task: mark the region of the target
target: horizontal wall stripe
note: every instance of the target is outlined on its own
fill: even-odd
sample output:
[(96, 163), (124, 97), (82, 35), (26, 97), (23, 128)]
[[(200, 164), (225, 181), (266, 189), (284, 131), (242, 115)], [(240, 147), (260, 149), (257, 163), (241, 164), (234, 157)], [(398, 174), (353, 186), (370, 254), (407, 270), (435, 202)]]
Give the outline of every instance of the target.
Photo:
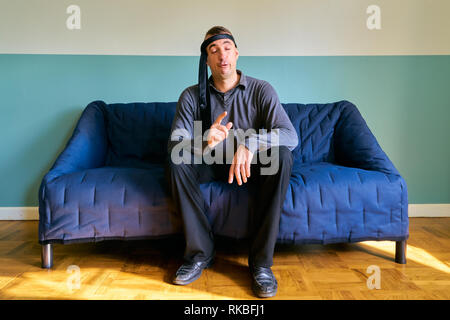
[(221, 1), (201, 0), (192, 1), (164, 0), (143, 1), (139, 0), (118, 1), (102, 0), (19, 0), (9, 1), (3, 0), (0, 5), (0, 53), (17, 54), (90, 54), (113, 55), (156, 55), (175, 56), (198, 55), (205, 32), (214, 25), (223, 25), (233, 31), (241, 56), (317, 56), (370, 55), (450, 55), (450, 1), (446, 0), (282, 0), (229, 0), (225, 3)]
[[(345, 99), (355, 103), (381, 145), (405, 179), (408, 186), (409, 203), (450, 203), (450, 148), (448, 148), (450, 115), (450, 56), (355, 56), (351, 57), (239, 57), (238, 68), (248, 75), (269, 81), (274, 87), (283, 103), (327, 103)], [(108, 103), (121, 102), (176, 102), (183, 89), (197, 82), (198, 57), (125, 56), (75, 55), (0, 55), (0, 151), (0, 207), (25, 207), (38, 205), (38, 188), (43, 176), (49, 169), (67, 142), (82, 111), (89, 102), (100, 99)]]
[[(450, 217), (450, 204), (409, 204), (408, 209), (408, 217)], [(38, 207), (0, 207), (0, 220), (39, 220), (39, 216)]]

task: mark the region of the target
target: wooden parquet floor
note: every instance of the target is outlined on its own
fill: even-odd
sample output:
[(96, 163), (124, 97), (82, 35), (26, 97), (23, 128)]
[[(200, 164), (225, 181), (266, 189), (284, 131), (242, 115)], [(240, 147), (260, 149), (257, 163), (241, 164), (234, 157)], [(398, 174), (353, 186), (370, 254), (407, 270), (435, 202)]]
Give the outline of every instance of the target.
[[(48, 270), (41, 268), (37, 221), (0, 221), (0, 299), (216, 299), (256, 299), (251, 290), (251, 280), (247, 264), (247, 250), (244, 242), (218, 241), (216, 261), (212, 268), (205, 270), (200, 279), (187, 286), (176, 286), (171, 284), (171, 279), (182, 261), (183, 242), (175, 239), (144, 241), (109, 241), (82, 244), (54, 245), (54, 267)], [(278, 281), (278, 293), (273, 299), (433, 299), (450, 300), (450, 218), (411, 218), (406, 266), (394, 263), (395, 242), (373, 241), (349, 244), (317, 245), (277, 245), (272, 269)], [(369, 266), (379, 267), (379, 289), (368, 289), (368, 278), (374, 276)]]

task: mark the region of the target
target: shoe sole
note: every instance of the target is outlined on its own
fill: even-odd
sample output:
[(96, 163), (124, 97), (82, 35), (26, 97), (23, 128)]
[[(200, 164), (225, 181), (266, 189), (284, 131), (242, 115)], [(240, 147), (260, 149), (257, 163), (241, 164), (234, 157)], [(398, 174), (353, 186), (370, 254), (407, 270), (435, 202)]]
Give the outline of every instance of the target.
[(252, 285), (252, 288), (255, 295), (260, 298), (269, 298), (275, 296), (277, 292), (277, 290), (276, 290), (273, 292), (263, 293), (265, 292), (258, 292), (257, 287), (254, 285)]
[[(174, 279), (172, 283), (178, 285), (187, 285), (195, 281), (200, 278), (200, 277), (202, 273), (201, 271), (197, 276), (188, 280), (178, 280)], [(211, 267), (214, 261), (212, 259), (202, 271)]]
[(195, 281), (200, 278), (200, 277), (202, 273), (200, 272), (197, 276), (191, 279), (185, 281), (181, 280), (173, 280), (173, 284), (178, 285), (187, 285)]

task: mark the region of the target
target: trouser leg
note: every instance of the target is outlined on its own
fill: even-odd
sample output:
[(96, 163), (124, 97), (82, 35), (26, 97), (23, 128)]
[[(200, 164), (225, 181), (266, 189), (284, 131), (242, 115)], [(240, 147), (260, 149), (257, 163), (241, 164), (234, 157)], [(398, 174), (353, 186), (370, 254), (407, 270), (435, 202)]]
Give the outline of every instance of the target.
[(251, 171), (251, 177), (256, 172), (257, 193), (257, 197), (254, 202), (255, 203), (254, 210), (250, 218), (250, 240), (249, 265), (269, 267), (273, 266), (273, 255), (279, 230), (279, 222), (281, 214), (281, 210), (284, 202), (291, 174), (293, 161), (293, 156), (290, 150), (284, 146), (270, 148), (269, 154), (271, 161), (278, 161), (278, 169), (273, 174), (269, 175), (261, 174), (260, 169), (270, 167), (270, 164), (262, 164), (259, 158), (260, 154), (255, 154), (258, 158), (256, 164), (252, 164)]
[(213, 166), (204, 164), (175, 164), (169, 159), (169, 180), (172, 197), (177, 213), (181, 215), (183, 228), (186, 244), (184, 258), (187, 262), (205, 261), (211, 257), (214, 251), (214, 237), (211, 226), (207, 218), (207, 213), (208, 207), (200, 189), (200, 183), (210, 181), (214, 179), (214, 173)]

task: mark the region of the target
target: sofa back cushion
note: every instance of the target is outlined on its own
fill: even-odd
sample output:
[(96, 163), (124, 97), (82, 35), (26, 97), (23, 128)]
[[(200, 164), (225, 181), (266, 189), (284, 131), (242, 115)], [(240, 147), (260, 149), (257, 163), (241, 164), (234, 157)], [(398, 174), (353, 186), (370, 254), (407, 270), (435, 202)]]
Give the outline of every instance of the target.
[[(124, 103), (107, 104), (105, 108), (106, 128), (110, 146), (107, 154), (106, 165), (115, 166), (146, 167), (148, 163), (163, 163), (167, 155), (167, 144), (176, 108), (176, 102), (162, 103)], [(295, 162), (334, 162), (334, 129), (341, 113), (342, 102), (324, 104), (282, 104), (291, 120), (299, 138), (299, 143), (293, 151)]]
[(340, 117), (342, 108), (344, 101), (325, 104), (298, 104), (292, 103), (286, 104), (282, 104), (288, 115), (297, 133), (299, 140), (297, 147), (293, 151), (294, 161), (302, 163), (323, 162), (335, 162), (334, 145), (334, 133), (335, 127)]
[(162, 103), (155, 102), (155, 103), (124, 103), (107, 104), (105, 110), (106, 129), (108, 138), (109, 148), (106, 160), (106, 166), (145, 167), (149, 164), (158, 163), (163, 163), (167, 154), (167, 143), (176, 107), (176, 102)]

